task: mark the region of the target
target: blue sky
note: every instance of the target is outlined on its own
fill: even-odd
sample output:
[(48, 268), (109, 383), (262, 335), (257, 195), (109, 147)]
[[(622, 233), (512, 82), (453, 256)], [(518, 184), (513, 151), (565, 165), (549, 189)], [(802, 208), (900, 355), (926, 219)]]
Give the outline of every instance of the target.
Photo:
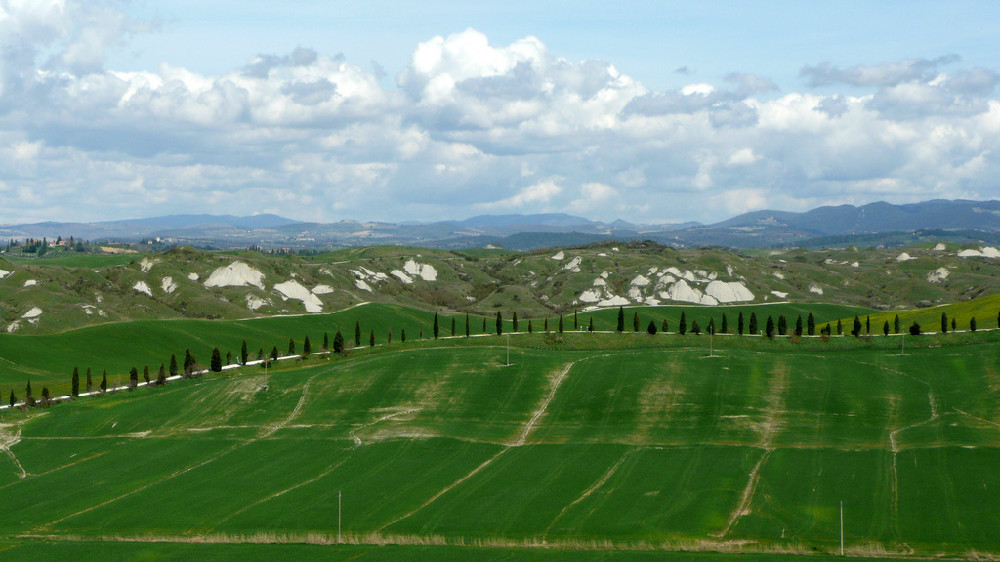
[(259, 2), (0, 0), (0, 198), (0, 222), (105, 220), (197, 211), (238, 214), (272, 212), (304, 220), (437, 220), (486, 213), (568, 212), (596, 219), (640, 222), (713, 221), (755, 209), (803, 210), (825, 204), (916, 201), (933, 198), (996, 198), (1000, 168), (1000, 106), (996, 93), (1000, 63), (1000, 3), (992, 2), (624, 2), (471, 3), (465, 2)]

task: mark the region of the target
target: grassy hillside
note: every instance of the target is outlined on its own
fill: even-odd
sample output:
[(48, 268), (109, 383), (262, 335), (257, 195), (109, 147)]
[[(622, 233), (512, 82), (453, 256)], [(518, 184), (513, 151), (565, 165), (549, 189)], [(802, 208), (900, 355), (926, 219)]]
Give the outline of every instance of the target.
[(1000, 292), (1000, 260), (989, 257), (959, 257), (962, 248), (952, 245), (912, 247), (905, 250), (858, 249), (773, 251), (744, 254), (718, 249), (677, 250), (647, 242), (616, 245), (606, 244), (523, 253), (495, 250), (459, 252), (393, 246), (354, 248), (308, 257), (267, 255), (255, 252), (204, 252), (182, 247), (167, 252), (108, 256), (76, 255), (38, 259), (0, 260), (0, 332), (16, 334), (49, 334), (113, 321), (163, 319), (243, 319), (281, 314), (324, 313), (366, 302), (412, 306), (434, 311), (492, 316), (497, 310), (522, 317), (542, 317), (608, 307), (707, 304), (831, 303), (873, 310), (892, 311), (957, 303)]
[[(104, 547), (80, 539), (324, 543), (336, 541), (338, 491), (343, 493), (342, 531), (347, 542), (367, 544), (483, 545), (522, 559), (564, 555), (509, 550), (542, 543), (556, 549), (718, 550), (832, 555), (838, 548), (839, 502), (844, 501), (848, 552), (854, 555), (1000, 556), (997, 539), (1000, 447), (997, 371), (1000, 333), (928, 337), (902, 357), (884, 340), (793, 341), (729, 337), (730, 344), (709, 358), (703, 337), (594, 334), (515, 336), (508, 368), (502, 338), (461, 338), (386, 347), (331, 361), (315, 358), (264, 373), (256, 367), (25, 412), (3, 411), (0, 433), (9, 453), (0, 465), (0, 487), (11, 517), (0, 518), (0, 534), (15, 543), (34, 536), (48, 540), (39, 552), (92, 553)], [(436, 556), (427, 548), (398, 551), (416, 560)], [(186, 546), (143, 550), (131, 552), (192, 553)], [(272, 558), (284, 551), (257, 546)]]

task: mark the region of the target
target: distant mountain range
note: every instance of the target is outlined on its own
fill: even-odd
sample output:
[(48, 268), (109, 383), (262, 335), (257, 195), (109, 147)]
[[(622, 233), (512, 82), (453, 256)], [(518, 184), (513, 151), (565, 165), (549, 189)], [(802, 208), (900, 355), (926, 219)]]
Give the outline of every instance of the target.
[(638, 225), (621, 220), (605, 223), (565, 214), (541, 214), (481, 215), (463, 220), (416, 224), (403, 224), (346, 220), (334, 223), (306, 223), (270, 214), (241, 217), (226, 215), (180, 215), (91, 223), (67, 223), (51, 222), (0, 226), (0, 238), (74, 237), (99, 242), (109, 241), (130, 242), (158, 239), (167, 245), (188, 244), (200, 247), (241, 248), (256, 245), (297, 249), (382, 244), (401, 244), (453, 249), (493, 246), (522, 250), (554, 246), (580, 245), (608, 239), (646, 239), (681, 247), (708, 245), (739, 248), (784, 246), (903, 245), (917, 241), (932, 229), (935, 236), (958, 242), (993, 241), (1000, 238), (1000, 201), (934, 200), (920, 203), (900, 205), (878, 202), (860, 206), (847, 205), (822, 207), (801, 213), (782, 211), (752, 211), (712, 225), (693, 223), (658, 225)]

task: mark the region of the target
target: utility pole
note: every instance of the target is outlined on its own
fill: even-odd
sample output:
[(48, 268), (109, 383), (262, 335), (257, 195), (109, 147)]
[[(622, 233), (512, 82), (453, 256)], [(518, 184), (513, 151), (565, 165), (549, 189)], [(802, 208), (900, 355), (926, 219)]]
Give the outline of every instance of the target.
[(342, 544), (341, 529), (342, 502), (342, 491), (338, 489), (338, 544)]
[(507, 366), (510, 366), (510, 351), (509, 347), (510, 339), (510, 335), (508, 332), (507, 337), (507, 358), (506, 362)]
[(843, 502), (841, 499), (840, 506), (840, 555), (844, 557), (844, 537), (843, 514)]

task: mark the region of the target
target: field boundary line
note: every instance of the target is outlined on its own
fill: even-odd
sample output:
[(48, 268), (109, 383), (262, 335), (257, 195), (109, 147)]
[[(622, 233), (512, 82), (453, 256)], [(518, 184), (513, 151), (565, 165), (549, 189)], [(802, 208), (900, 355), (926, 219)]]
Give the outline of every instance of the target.
[(25, 469), (11, 449), (15, 445), (21, 441), (21, 428), (19, 427), (15, 433), (9, 435), (5, 434), (0, 442), (0, 450), (7, 454), (20, 471), (19, 479), (25, 479), (28, 475)]
[(580, 495), (569, 504), (564, 507), (550, 523), (546, 528), (543, 538), (547, 536), (553, 525), (570, 509), (583, 501), (604, 485), (617, 471), (627, 458), (639, 449), (630, 449), (624, 453), (622, 457), (597, 480)]
[(515, 447), (522, 446), (538, 420), (546, 411), (549, 405), (571, 369), (578, 361), (574, 361), (567, 364), (554, 378), (550, 383), (550, 392), (539, 406), (533, 413), (531, 418), (527, 422), (518, 438), (509, 445)]

